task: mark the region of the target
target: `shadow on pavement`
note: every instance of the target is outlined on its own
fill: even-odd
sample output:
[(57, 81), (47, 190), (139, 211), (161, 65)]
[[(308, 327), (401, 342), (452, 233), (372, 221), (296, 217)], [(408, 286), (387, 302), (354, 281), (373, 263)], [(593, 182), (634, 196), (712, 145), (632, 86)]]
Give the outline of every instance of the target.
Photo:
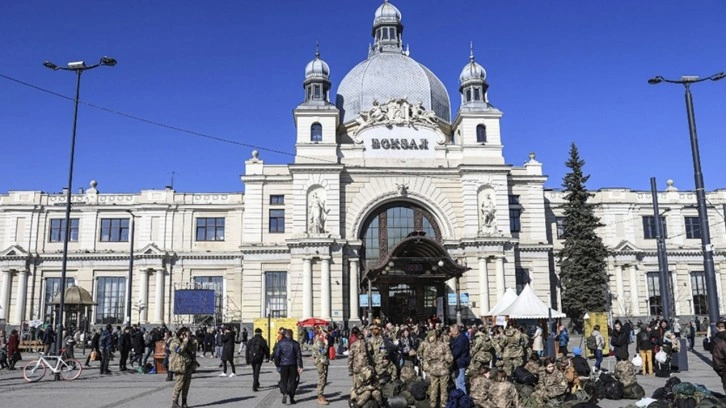
[(253, 396), (243, 396), (241, 397), (229, 398), (221, 400), (211, 402), (204, 404), (196, 404), (193, 406), (198, 407), (203, 407), (212, 406), (230, 403), (238, 402), (254, 398)]

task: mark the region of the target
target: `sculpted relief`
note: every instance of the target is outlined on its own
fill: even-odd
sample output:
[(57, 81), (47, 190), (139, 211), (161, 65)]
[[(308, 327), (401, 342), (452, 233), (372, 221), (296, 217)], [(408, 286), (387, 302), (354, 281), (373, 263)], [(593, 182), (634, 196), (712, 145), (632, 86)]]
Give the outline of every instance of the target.
[(370, 126), (381, 124), (388, 126), (401, 125), (415, 126), (416, 125), (422, 125), (435, 128), (438, 124), (438, 119), (433, 111), (427, 111), (421, 102), (414, 104), (409, 103), (404, 97), (399, 99), (391, 99), (385, 103), (381, 104), (376, 100), (373, 101), (373, 107), (368, 111), (361, 112), (359, 117), (356, 120), (359, 125), (358, 131)]

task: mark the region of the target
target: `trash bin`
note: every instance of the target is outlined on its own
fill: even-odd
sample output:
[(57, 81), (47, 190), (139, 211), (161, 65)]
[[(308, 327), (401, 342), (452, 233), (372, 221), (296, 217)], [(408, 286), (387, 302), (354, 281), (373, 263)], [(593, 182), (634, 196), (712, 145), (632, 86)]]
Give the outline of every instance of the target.
[(166, 356), (165, 349), (165, 341), (158, 341), (155, 343), (154, 354), (154, 368), (156, 374), (166, 374), (167, 372), (166, 368), (163, 366), (163, 362)]

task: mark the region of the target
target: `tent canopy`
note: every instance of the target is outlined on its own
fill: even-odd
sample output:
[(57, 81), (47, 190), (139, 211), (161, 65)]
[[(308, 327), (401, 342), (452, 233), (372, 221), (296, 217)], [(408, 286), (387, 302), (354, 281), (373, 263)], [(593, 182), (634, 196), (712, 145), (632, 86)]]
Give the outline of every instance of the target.
[(514, 302), (505, 309), (497, 313), (499, 315), (505, 315), (512, 319), (545, 319), (550, 317), (550, 310), (552, 318), (563, 318), (567, 316), (563, 313), (550, 308), (538, 298), (528, 283)]
[(323, 319), (312, 317), (314, 318), (309, 318), (298, 322), (298, 326), (305, 327), (326, 326), (330, 325), (328, 321)]
[[(81, 287), (73, 285), (65, 289), (64, 302), (66, 306), (76, 305), (81, 306), (88, 306), (96, 304), (88, 291)], [(54, 305), (60, 305), (60, 292), (55, 297), (50, 303)]]
[(487, 316), (493, 316), (502, 315), (500, 312), (504, 310), (510, 306), (517, 298), (517, 294), (513, 288), (508, 288), (500, 299), (497, 303), (487, 314)]

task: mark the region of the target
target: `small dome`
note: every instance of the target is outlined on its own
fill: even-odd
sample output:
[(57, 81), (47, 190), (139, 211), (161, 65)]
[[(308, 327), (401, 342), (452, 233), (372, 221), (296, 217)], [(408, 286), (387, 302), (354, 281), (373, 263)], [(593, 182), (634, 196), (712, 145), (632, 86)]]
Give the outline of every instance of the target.
[(320, 58), (319, 52), (316, 52), (315, 58), (306, 65), (305, 72), (305, 79), (322, 78), (320, 79), (329, 80), (330, 70), (328, 64)]
[(383, 23), (400, 23), (402, 19), (401, 12), (394, 6), (387, 1), (383, 1), (385, 2), (375, 11), (374, 20), (374, 26)]
[(479, 80), (484, 81), (486, 78), (486, 72), (483, 67), (472, 59), (469, 63), (466, 64), (461, 73), (459, 79), (462, 84), (471, 80)]

